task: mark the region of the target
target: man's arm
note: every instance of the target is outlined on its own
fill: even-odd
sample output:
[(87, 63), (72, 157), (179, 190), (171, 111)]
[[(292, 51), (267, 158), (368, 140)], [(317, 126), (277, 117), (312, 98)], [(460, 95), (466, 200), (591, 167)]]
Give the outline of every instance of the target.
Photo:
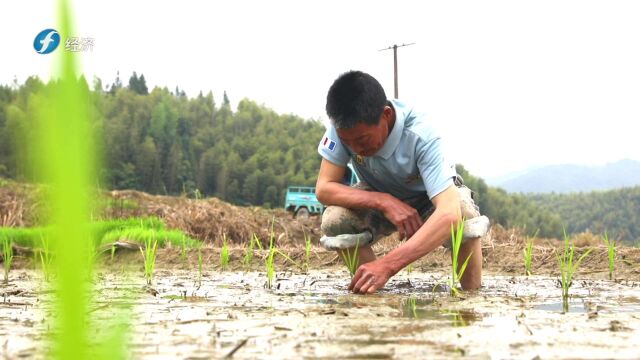
[(389, 278), (409, 264), (427, 254), (444, 243), (451, 235), (451, 225), (461, 220), (460, 198), (456, 189), (454, 184), (433, 198), (432, 202), (435, 207), (435, 211), (413, 236), (406, 242), (383, 257), (373, 262), (365, 264), (359, 267), (349, 287), (355, 292), (364, 293), (372, 293), (385, 285)]
[(322, 160), (316, 186), (316, 195), (319, 201), (325, 205), (336, 205), (348, 208), (362, 208), (381, 209), (382, 193), (366, 191), (358, 189), (342, 184), (342, 180), (346, 168), (336, 165), (325, 159)]
[(380, 192), (356, 189), (352, 187), (344, 185), (341, 181), (344, 175), (345, 168), (334, 164), (324, 158), (321, 163), (320, 169), (316, 185), (316, 195), (319, 201), (325, 205), (335, 205), (347, 208), (358, 208), (375, 209), (381, 211), (399, 230), (401, 237), (409, 237), (417, 231), (422, 224), (421, 218), (416, 210), (410, 206), (389, 194)]
[(435, 207), (435, 211), (418, 231), (406, 242), (385, 256), (385, 261), (395, 274), (409, 264), (422, 257), (442, 245), (445, 241), (451, 237), (451, 224), (457, 224), (461, 219), (461, 211), (459, 194), (454, 184), (433, 198), (432, 202)]

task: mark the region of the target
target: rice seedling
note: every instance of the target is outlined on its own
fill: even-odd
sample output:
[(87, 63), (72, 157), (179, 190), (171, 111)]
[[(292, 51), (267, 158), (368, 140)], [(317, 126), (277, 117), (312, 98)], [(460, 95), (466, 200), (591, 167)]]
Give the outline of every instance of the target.
[(276, 249), (275, 252), (291, 263), (295, 266), (301, 269), (304, 269), (302, 265), (294, 260), (285, 253), (282, 251), (278, 249)]
[(463, 238), (464, 230), (464, 217), (461, 221), (460, 220), (454, 229), (453, 223), (451, 224), (452, 250), (452, 275), (449, 281), (449, 285), (451, 290), (451, 295), (455, 296), (459, 294), (459, 290), (458, 287), (468, 264), (468, 262), (472, 254), (470, 253), (460, 267), (458, 266), (459, 260), (459, 253)]
[(308, 273), (309, 267), (310, 256), (312, 248), (311, 237), (307, 235), (303, 228), (303, 232), (305, 241), (305, 269)]
[(0, 235), (2, 242), (2, 250), (4, 270), (4, 281), (7, 285), (9, 281), (9, 273), (13, 259), (13, 252), (11, 239), (4, 235)]
[(351, 279), (354, 275), (359, 265), (359, 260), (358, 253), (359, 241), (357, 241), (352, 253), (349, 249), (343, 249), (340, 253), (348, 269)]
[(253, 234), (253, 238), (255, 242), (256, 246), (257, 244), (258, 249), (262, 251), (263, 249), (263, 248), (262, 244), (260, 240), (256, 234)]
[(195, 188), (197, 189), (193, 190), (193, 195), (195, 200), (199, 200), (203, 198), (202, 194), (199, 190), (199, 189)]
[(184, 235), (182, 238), (182, 240), (180, 246), (181, 247), (180, 254), (183, 264), (185, 267), (187, 264), (187, 239)]
[(609, 270), (609, 279), (612, 280), (613, 278), (614, 273), (615, 269), (615, 261), (616, 245), (614, 240), (610, 240), (606, 231), (603, 237), (604, 242), (607, 247), (608, 260)]
[(464, 318), (459, 310), (453, 310), (449, 312), (452, 316), (452, 325), (455, 327), (463, 327), (468, 325), (467, 321)]
[(242, 262), (245, 267), (245, 268), (249, 268), (251, 265), (253, 259), (254, 253), (254, 242), (258, 241), (257, 237), (254, 233), (250, 239), (250, 240), (246, 249), (245, 248), (245, 253)]
[(203, 261), (202, 248), (202, 244), (201, 242), (197, 248), (197, 252), (198, 270), (198, 276), (197, 280), (198, 286), (199, 288), (201, 285), (203, 269)]
[(41, 247), (39, 250), (39, 255), (41, 266), (44, 276), (45, 281), (49, 282), (51, 274), (53, 270), (52, 266), (53, 262), (53, 256), (50, 247), (50, 243), (49, 238), (46, 234), (41, 237)]
[(269, 247), (268, 254), (265, 260), (265, 264), (267, 280), (266, 287), (270, 289), (272, 288), (273, 279), (275, 275), (275, 271), (274, 258), (276, 252), (276, 248), (274, 242), (275, 239), (274, 228), (275, 217), (272, 218), (271, 230), (269, 240)]
[(144, 260), (144, 274), (147, 281), (147, 285), (151, 285), (155, 266), (156, 257), (156, 253), (158, 241), (152, 232), (151, 236), (147, 236), (144, 240), (144, 251), (141, 247), (140, 251)]
[(562, 290), (563, 307), (565, 311), (568, 311), (568, 307), (569, 289), (572, 284), (573, 277), (581, 262), (591, 251), (591, 249), (589, 249), (576, 260), (578, 261), (574, 261), (574, 255), (575, 249), (573, 244), (571, 244), (565, 230), (563, 228), (564, 238), (564, 247), (562, 252), (559, 256), (557, 250), (555, 254), (557, 259), (561, 277), (560, 282)]
[(229, 264), (229, 251), (227, 243), (227, 239), (226, 234), (223, 234), (223, 245), (220, 254), (220, 264), (222, 271), (226, 270)]
[(523, 250), (523, 256), (525, 271), (525, 275), (527, 276), (532, 275), (532, 258), (533, 244), (534, 240), (536, 237), (539, 230), (536, 230), (536, 231), (533, 236), (533, 237), (527, 239), (527, 241), (524, 249)]
[(412, 262), (411, 264), (410, 264), (406, 266), (407, 276), (407, 281), (410, 286), (413, 286), (410, 279), (410, 276), (414, 269), (414, 266)]
[(276, 252), (275, 246), (274, 248), (273, 243), (272, 241), (270, 244), (268, 255), (265, 261), (266, 272), (267, 278), (267, 288), (271, 289), (273, 280), (275, 273), (274, 256)]
[(415, 296), (410, 296), (410, 297), (406, 299), (406, 304), (411, 314), (411, 317), (415, 318), (419, 317), (417, 315), (417, 300)]

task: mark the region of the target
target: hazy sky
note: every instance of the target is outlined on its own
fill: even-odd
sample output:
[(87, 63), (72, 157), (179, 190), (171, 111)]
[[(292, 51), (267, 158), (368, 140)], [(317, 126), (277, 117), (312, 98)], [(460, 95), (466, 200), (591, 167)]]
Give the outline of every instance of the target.
[[(399, 98), (425, 111), (441, 128), (453, 160), (463, 164), (476, 175), (490, 177), (542, 164), (574, 163), (600, 164), (626, 158), (640, 160), (639, 132), (640, 112), (640, 1), (511, 1), (231, 1), (74, 1), (78, 36), (95, 38), (94, 51), (81, 54), (86, 78), (100, 77), (105, 84), (112, 83), (118, 70), (125, 85), (133, 71), (144, 74), (150, 88), (154, 86), (181, 87), (191, 96), (212, 90), (218, 105), (225, 89), (234, 105), (245, 96), (281, 113), (294, 113), (303, 117), (326, 119), (324, 110), (326, 91), (338, 74), (355, 68), (370, 73), (382, 83), (389, 98), (393, 97), (393, 51), (377, 51), (395, 44), (416, 43), (399, 50)], [(55, 25), (54, 1), (0, 1), (0, 29), (4, 40), (0, 60), (0, 83), (10, 84), (16, 76), (20, 83), (33, 73), (47, 80), (55, 54), (38, 55), (32, 47), (37, 32)]]

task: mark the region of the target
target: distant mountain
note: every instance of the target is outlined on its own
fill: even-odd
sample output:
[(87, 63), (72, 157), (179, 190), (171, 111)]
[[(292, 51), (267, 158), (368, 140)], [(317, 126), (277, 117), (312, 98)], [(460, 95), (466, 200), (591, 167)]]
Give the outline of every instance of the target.
[(564, 165), (554, 165), (541, 167), (492, 179), (486, 179), (489, 185), (500, 187), (509, 192), (536, 193), (547, 193), (554, 192), (559, 193), (582, 192), (589, 192), (595, 190), (607, 190), (640, 185), (640, 162), (626, 159), (600, 166), (585, 166), (568, 164)]

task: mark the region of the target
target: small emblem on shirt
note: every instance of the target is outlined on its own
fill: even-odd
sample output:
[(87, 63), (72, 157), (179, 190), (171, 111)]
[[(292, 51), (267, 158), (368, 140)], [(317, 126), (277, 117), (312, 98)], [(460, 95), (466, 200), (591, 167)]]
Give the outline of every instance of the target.
[(356, 155), (356, 161), (358, 165), (364, 166), (364, 160), (363, 156), (359, 155)]
[(336, 142), (330, 139), (326, 136), (325, 136), (322, 142), (322, 146), (327, 149), (333, 152), (336, 146)]

